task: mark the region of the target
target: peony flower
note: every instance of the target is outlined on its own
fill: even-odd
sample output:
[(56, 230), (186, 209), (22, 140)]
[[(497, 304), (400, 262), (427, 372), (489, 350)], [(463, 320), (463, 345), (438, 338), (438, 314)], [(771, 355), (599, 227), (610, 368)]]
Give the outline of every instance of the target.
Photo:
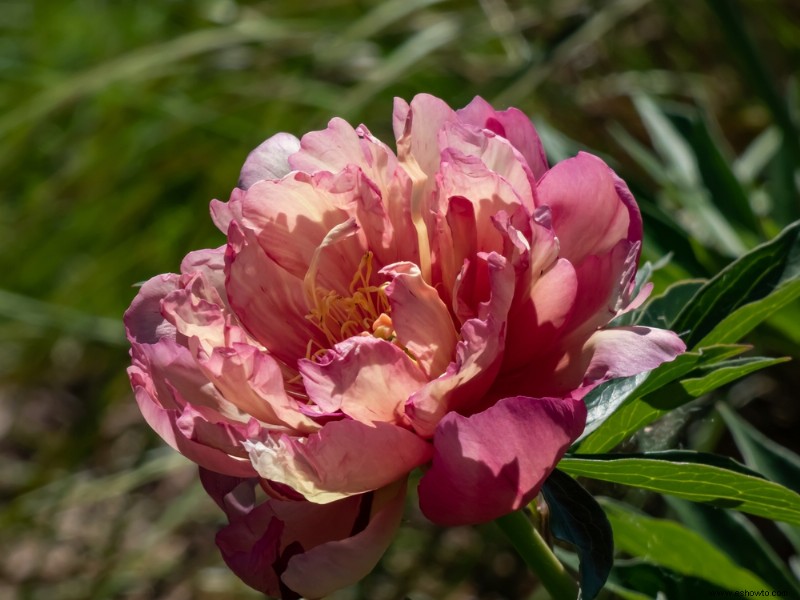
[(204, 487), (229, 516), (216, 541), (231, 569), (252, 587), (280, 597), (319, 597), (359, 579), (375, 566), (401, 519), (408, 472), (423, 467), (418, 493), (422, 512), (435, 523), (450, 525), (487, 522), (528, 504), (586, 423), (585, 393), (603, 381), (642, 372), (672, 359), (686, 348), (673, 332), (642, 327), (606, 327), (615, 316), (641, 303), (650, 290), (631, 298), (642, 237), (641, 215), (628, 188), (602, 160), (585, 152), (549, 168), (535, 127), (518, 109), (496, 111), (479, 97), (457, 112), (435, 97), (419, 94), (410, 104), (398, 99), (393, 107), (397, 154), (366, 130), (333, 118), (326, 130), (306, 134), (301, 140), (283, 132), (268, 139), (248, 156), (229, 202), (212, 201), (212, 218), (228, 239), (226, 246), (188, 254), (178, 274), (160, 275), (145, 283), (124, 318), (132, 348), (131, 382), (145, 419), (169, 444), (200, 465)]

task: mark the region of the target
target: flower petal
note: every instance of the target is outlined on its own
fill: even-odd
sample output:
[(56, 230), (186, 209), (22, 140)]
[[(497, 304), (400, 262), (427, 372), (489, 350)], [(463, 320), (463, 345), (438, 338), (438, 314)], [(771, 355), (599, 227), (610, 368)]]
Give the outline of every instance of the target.
[(256, 241), (253, 233), (232, 222), (228, 237), (229, 242), (226, 253), (227, 279), (226, 286), (231, 307), (246, 330), (274, 355), (290, 367), (294, 367), (298, 358), (305, 356), (308, 340), (317, 340), (321, 345), (325, 338), (305, 317), (308, 311), (301, 280), (286, 271), (267, 256)]
[(218, 533), (217, 542), (223, 557), (230, 568), (250, 586), (267, 594), (284, 598), (319, 598), (362, 579), (375, 566), (394, 536), (403, 512), (406, 487), (404, 479), (380, 490), (322, 505), (304, 501), (269, 500), (254, 506), (254, 490), (257, 480), (226, 477), (201, 469), (201, 480), (207, 492), (227, 514), (230, 523)]
[(503, 111), (496, 111), (482, 98), (476, 96), (470, 104), (457, 111), (458, 118), (463, 122), (489, 130), (506, 139), (519, 151), (526, 160), (531, 170), (538, 180), (549, 169), (542, 143), (530, 119), (523, 113), (514, 107)]
[(367, 526), (361, 531), (343, 539), (321, 544), (301, 554), (296, 555), (289, 559), (286, 571), (281, 578), (291, 589), (308, 598), (321, 598), (336, 590), (355, 583), (368, 574), (375, 566), (393, 539), (404, 511), (406, 487), (405, 482), (399, 482), (375, 492)]
[(535, 497), (540, 487), (569, 446), (580, 434), (585, 424), (586, 408), (582, 401), (573, 399), (513, 397), (503, 399), (484, 411), (468, 417), (450, 412), (438, 425), (434, 439), (434, 454), (432, 466), (421, 479), (419, 487), (420, 506), (424, 514), (434, 522), (443, 525), (456, 525), (486, 522), (523, 507)]
[(300, 149), (300, 140), (288, 133), (277, 133), (263, 142), (249, 154), (241, 170), (238, 187), (246, 190), (258, 181), (262, 180), (279, 179), (288, 174), (292, 169), (289, 163), (289, 157)]
[[(242, 205), (243, 224), (254, 232), (260, 246), (269, 257), (291, 274), (300, 279), (304, 277), (317, 249), (331, 230), (348, 221), (349, 216), (342, 206), (351, 202), (354, 190), (348, 189), (342, 198), (332, 188), (337, 182), (333, 175), (323, 172), (313, 176), (302, 173), (295, 173), (280, 181), (267, 181), (259, 182), (249, 189)], [(327, 289), (344, 294), (364, 252), (356, 237), (337, 244), (331, 251), (336, 253), (338, 261), (331, 261), (331, 273), (322, 273)]]
[(412, 469), (428, 461), (432, 450), (430, 444), (404, 428), (381, 422), (370, 425), (348, 419), (326, 423), (320, 431), (305, 438), (296, 438), (285, 435), (267, 438), (264, 442), (246, 442), (253, 465), (262, 477), (291, 487), (309, 500), (318, 503), (328, 503), (349, 496), (380, 488), (404, 476)]
[(479, 405), (497, 373), (502, 359), (506, 330), (506, 320), (513, 293), (514, 281), (513, 269), (502, 256), (492, 253), (488, 255), (479, 255), (479, 263), (487, 273), (473, 277), (478, 281), (485, 278), (487, 282), (474, 285), (484, 292), (489, 291), (490, 297), (479, 305), (477, 316), (466, 321), (461, 328), (461, 340), (457, 345), (455, 359), (441, 376), (431, 382), (410, 398), (406, 406), (406, 412), (416, 432), (425, 437), (432, 436), (437, 424), (448, 411), (455, 410), (469, 412)]
[(673, 331), (637, 326), (604, 329), (597, 332), (588, 339), (583, 350), (583, 359), (589, 363), (585, 370), (583, 385), (596, 385), (609, 379), (629, 376), (652, 369), (665, 362), (670, 361), (687, 349), (685, 344)]
[(420, 388), (427, 380), (422, 372), (398, 346), (387, 341), (369, 336), (357, 336), (338, 344), (317, 362), (304, 359), (298, 362), (298, 367), (307, 393), (311, 401), (328, 413), (341, 412), (362, 423), (384, 422), (401, 424), (404, 420), (403, 407), (409, 396)]
[(397, 335), (397, 339), (414, 357), (423, 371), (432, 379), (443, 373), (453, 358), (457, 341), (457, 335), (449, 311), (434, 288), (425, 282), (418, 267), (412, 263), (396, 263), (381, 270), (383, 274), (388, 275), (393, 279), (385, 291), (391, 306), (392, 324)]
[(551, 207), (553, 228), (560, 242), (560, 256), (566, 258), (577, 268), (586, 256), (604, 254), (613, 248), (620, 240), (628, 239), (632, 242), (640, 241), (629, 237), (629, 233), (635, 233), (635, 228), (631, 228), (633, 208), (620, 195), (617, 190), (618, 179), (613, 172), (601, 159), (586, 153), (579, 153), (576, 157), (562, 161), (549, 170), (539, 183), (537, 189), (539, 204)]
[(444, 152), (450, 150), (462, 155), (474, 157), (480, 160), (489, 171), (499, 176), (508, 183), (515, 192), (523, 206), (531, 213), (534, 211), (535, 179), (524, 157), (505, 139), (488, 130), (465, 126), (463, 123), (444, 123), (439, 135), (439, 143)]

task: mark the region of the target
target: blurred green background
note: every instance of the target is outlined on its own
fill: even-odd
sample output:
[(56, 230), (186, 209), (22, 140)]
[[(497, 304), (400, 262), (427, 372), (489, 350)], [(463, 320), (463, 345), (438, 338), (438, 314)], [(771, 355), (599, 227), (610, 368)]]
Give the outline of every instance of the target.
[[(653, 275), (659, 291), (680, 277), (706, 277), (798, 216), (797, 67), (800, 63), (800, 5), (795, 1), (535, 0), (242, 1), (0, 0), (0, 503), (0, 597), (12, 599), (167, 598), (171, 600), (258, 597), (226, 571), (212, 540), (223, 516), (200, 489), (194, 468), (147, 430), (132, 399), (125, 372), (128, 356), (120, 319), (141, 280), (176, 269), (187, 251), (224, 243), (207, 215), (210, 198), (227, 199), (247, 152), (277, 130), (300, 134), (324, 127), (333, 115), (365, 123), (377, 137), (391, 142), (391, 98), (425, 91), (461, 107), (477, 93), (501, 108), (515, 105), (534, 118), (553, 161), (586, 147), (604, 156), (630, 184), (643, 207), (647, 232), (645, 258), (655, 261), (672, 251), (672, 261)], [(410, 504), (406, 525), (374, 575), (336, 598), (447, 600), (525, 598), (534, 588), (531, 577), (492, 527), (435, 530)], [(725, 389), (720, 395), (773, 440), (798, 449), (800, 375), (791, 361)], [(706, 409), (693, 427), (663, 424), (648, 443), (736, 451), (717, 418)], [(800, 356), (800, 309), (795, 305), (775, 316), (750, 339), (764, 354)], [(780, 538), (767, 531), (779, 552), (789, 553)]]

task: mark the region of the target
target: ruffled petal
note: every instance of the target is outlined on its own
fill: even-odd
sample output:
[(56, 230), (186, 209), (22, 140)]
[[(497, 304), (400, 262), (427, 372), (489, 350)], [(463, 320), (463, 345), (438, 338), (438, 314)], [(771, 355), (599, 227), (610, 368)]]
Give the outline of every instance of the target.
[[(342, 206), (350, 203), (355, 192), (352, 188), (345, 191), (345, 197), (339, 197), (333, 187), (339, 182), (329, 173), (322, 172), (312, 176), (302, 173), (295, 173), (280, 181), (267, 181), (259, 182), (249, 189), (242, 205), (243, 222), (246, 228), (251, 229), (264, 252), (279, 265), (299, 279), (303, 279), (317, 250), (331, 230), (348, 221), (349, 216)], [(335, 245), (330, 251), (336, 253), (338, 259), (329, 265), (331, 271), (321, 274), (327, 289), (344, 294), (364, 252), (362, 245), (354, 237)]]
[(253, 233), (233, 222), (228, 235), (229, 242), (226, 253), (227, 280), (226, 285), (230, 305), (240, 322), (252, 336), (267, 348), (272, 354), (291, 367), (295, 366), (297, 359), (305, 356), (309, 340), (315, 340), (322, 346), (325, 337), (305, 318), (308, 310), (301, 280), (286, 271), (267, 256), (256, 241)]
[(316, 362), (304, 359), (297, 363), (305, 388), (311, 401), (329, 414), (340, 411), (356, 420), (367, 424), (381, 422), (400, 424), (404, 422), (403, 407), (409, 396), (420, 388), (427, 380), (423, 373), (399, 347), (387, 341), (369, 336), (358, 336), (346, 340), (327, 352)]
[(450, 412), (435, 429), (433, 466), (424, 474), (419, 486), (420, 505), (424, 514), (434, 522), (443, 525), (457, 525), (486, 522), (523, 507), (535, 497), (543, 483), (569, 446), (581, 433), (585, 425), (586, 409), (582, 401), (573, 399), (513, 397), (503, 399), (484, 411), (468, 417)]
[(456, 114), (443, 100), (427, 94), (418, 94), (412, 100), (410, 105), (399, 99), (395, 99), (395, 105), (393, 122), (395, 134), (399, 149), (404, 143), (404, 139), (409, 141), (410, 151), (424, 174), (431, 178), (438, 170), (440, 161), (440, 151), (438, 133), (446, 121), (457, 122)]
[(446, 199), (457, 197), (467, 198), (474, 205), (475, 223), (477, 242), (477, 250), (481, 252), (501, 252), (503, 248), (503, 237), (492, 222), (492, 218), (501, 210), (512, 214), (524, 203), (516, 191), (507, 181), (487, 168), (478, 157), (464, 155), (453, 149), (448, 149), (443, 152), (441, 169), (437, 177), (441, 198), (440, 204), (447, 205)]
[[(506, 319), (513, 295), (514, 283), (514, 270), (501, 255), (493, 253), (479, 256), (484, 267), (475, 271), (487, 273), (474, 276), (474, 287), (491, 296), (478, 306), (478, 314), (464, 323), (461, 330), (461, 339), (456, 346), (456, 358), (442, 375), (428, 384), (410, 398), (406, 406), (406, 412), (415, 430), (421, 435), (427, 437), (432, 436), (437, 424), (448, 411), (455, 410), (470, 412), (479, 406), (496, 375), (502, 360), (506, 331)], [(473, 298), (479, 292), (473, 292)]]
[(549, 170), (539, 183), (537, 189), (539, 203), (551, 207), (553, 228), (560, 242), (560, 256), (569, 259), (577, 268), (586, 256), (603, 254), (611, 250), (620, 240), (627, 239), (633, 243), (640, 240), (630, 238), (632, 217), (631, 208), (617, 191), (618, 179), (613, 172), (601, 159), (586, 153), (579, 153), (576, 157), (562, 161)]
[(461, 123), (447, 122), (439, 132), (439, 144), (443, 151), (454, 151), (460, 155), (475, 157), (491, 172), (499, 176), (509, 184), (525, 208), (532, 213), (536, 204), (534, 200), (535, 190), (535, 179), (523, 156), (505, 139), (488, 130), (465, 126)]
[(429, 378), (434, 378), (443, 373), (453, 358), (457, 341), (457, 335), (449, 311), (434, 288), (425, 282), (418, 267), (411, 263), (397, 263), (381, 269), (381, 273), (388, 275), (393, 279), (385, 291), (391, 306), (392, 325), (397, 336), (397, 340), (413, 355), (420, 367)]
[(309, 500), (318, 503), (329, 503), (345, 497), (380, 488), (404, 476), (414, 468), (429, 461), (432, 452), (431, 445), (409, 430), (382, 421), (371, 425), (348, 419), (326, 423), (320, 431), (305, 438), (296, 438), (284, 435), (267, 438), (264, 442), (246, 443), (252, 463), (263, 478), (290, 486)]
[(241, 170), (238, 187), (246, 190), (260, 180), (280, 179), (289, 173), (292, 169), (289, 163), (289, 157), (300, 149), (300, 140), (288, 133), (277, 133), (263, 142), (249, 154)]
[(499, 111), (494, 110), (489, 103), (482, 98), (476, 96), (470, 104), (457, 111), (458, 118), (463, 122), (489, 130), (506, 139), (518, 150), (525, 159), (536, 179), (540, 179), (548, 169), (548, 165), (542, 143), (530, 119), (523, 113), (515, 108)]

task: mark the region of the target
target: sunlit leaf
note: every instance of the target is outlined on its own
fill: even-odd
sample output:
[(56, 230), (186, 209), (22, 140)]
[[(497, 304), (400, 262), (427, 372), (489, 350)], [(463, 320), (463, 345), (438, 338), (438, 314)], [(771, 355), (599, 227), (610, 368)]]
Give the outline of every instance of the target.
[(680, 574), (701, 578), (729, 590), (754, 589), (769, 589), (768, 585), (754, 574), (733, 562), (729, 557), (698, 533), (674, 521), (653, 518), (637, 512), (626, 505), (603, 498), (601, 502), (610, 522), (617, 550), (651, 563), (664, 566)]
[[(643, 455), (603, 455), (590, 458), (585, 456), (564, 458), (559, 464), (560, 469), (574, 476), (582, 476), (631, 486), (671, 495), (696, 502), (703, 502), (794, 524), (800, 524), (800, 495), (778, 484), (741, 471), (719, 466), (720, 460), (694, 453), (696, 458), (705, 462), (690, 462), (648, 458)], [(664, 453), (652, 453), (656, 456)]]

